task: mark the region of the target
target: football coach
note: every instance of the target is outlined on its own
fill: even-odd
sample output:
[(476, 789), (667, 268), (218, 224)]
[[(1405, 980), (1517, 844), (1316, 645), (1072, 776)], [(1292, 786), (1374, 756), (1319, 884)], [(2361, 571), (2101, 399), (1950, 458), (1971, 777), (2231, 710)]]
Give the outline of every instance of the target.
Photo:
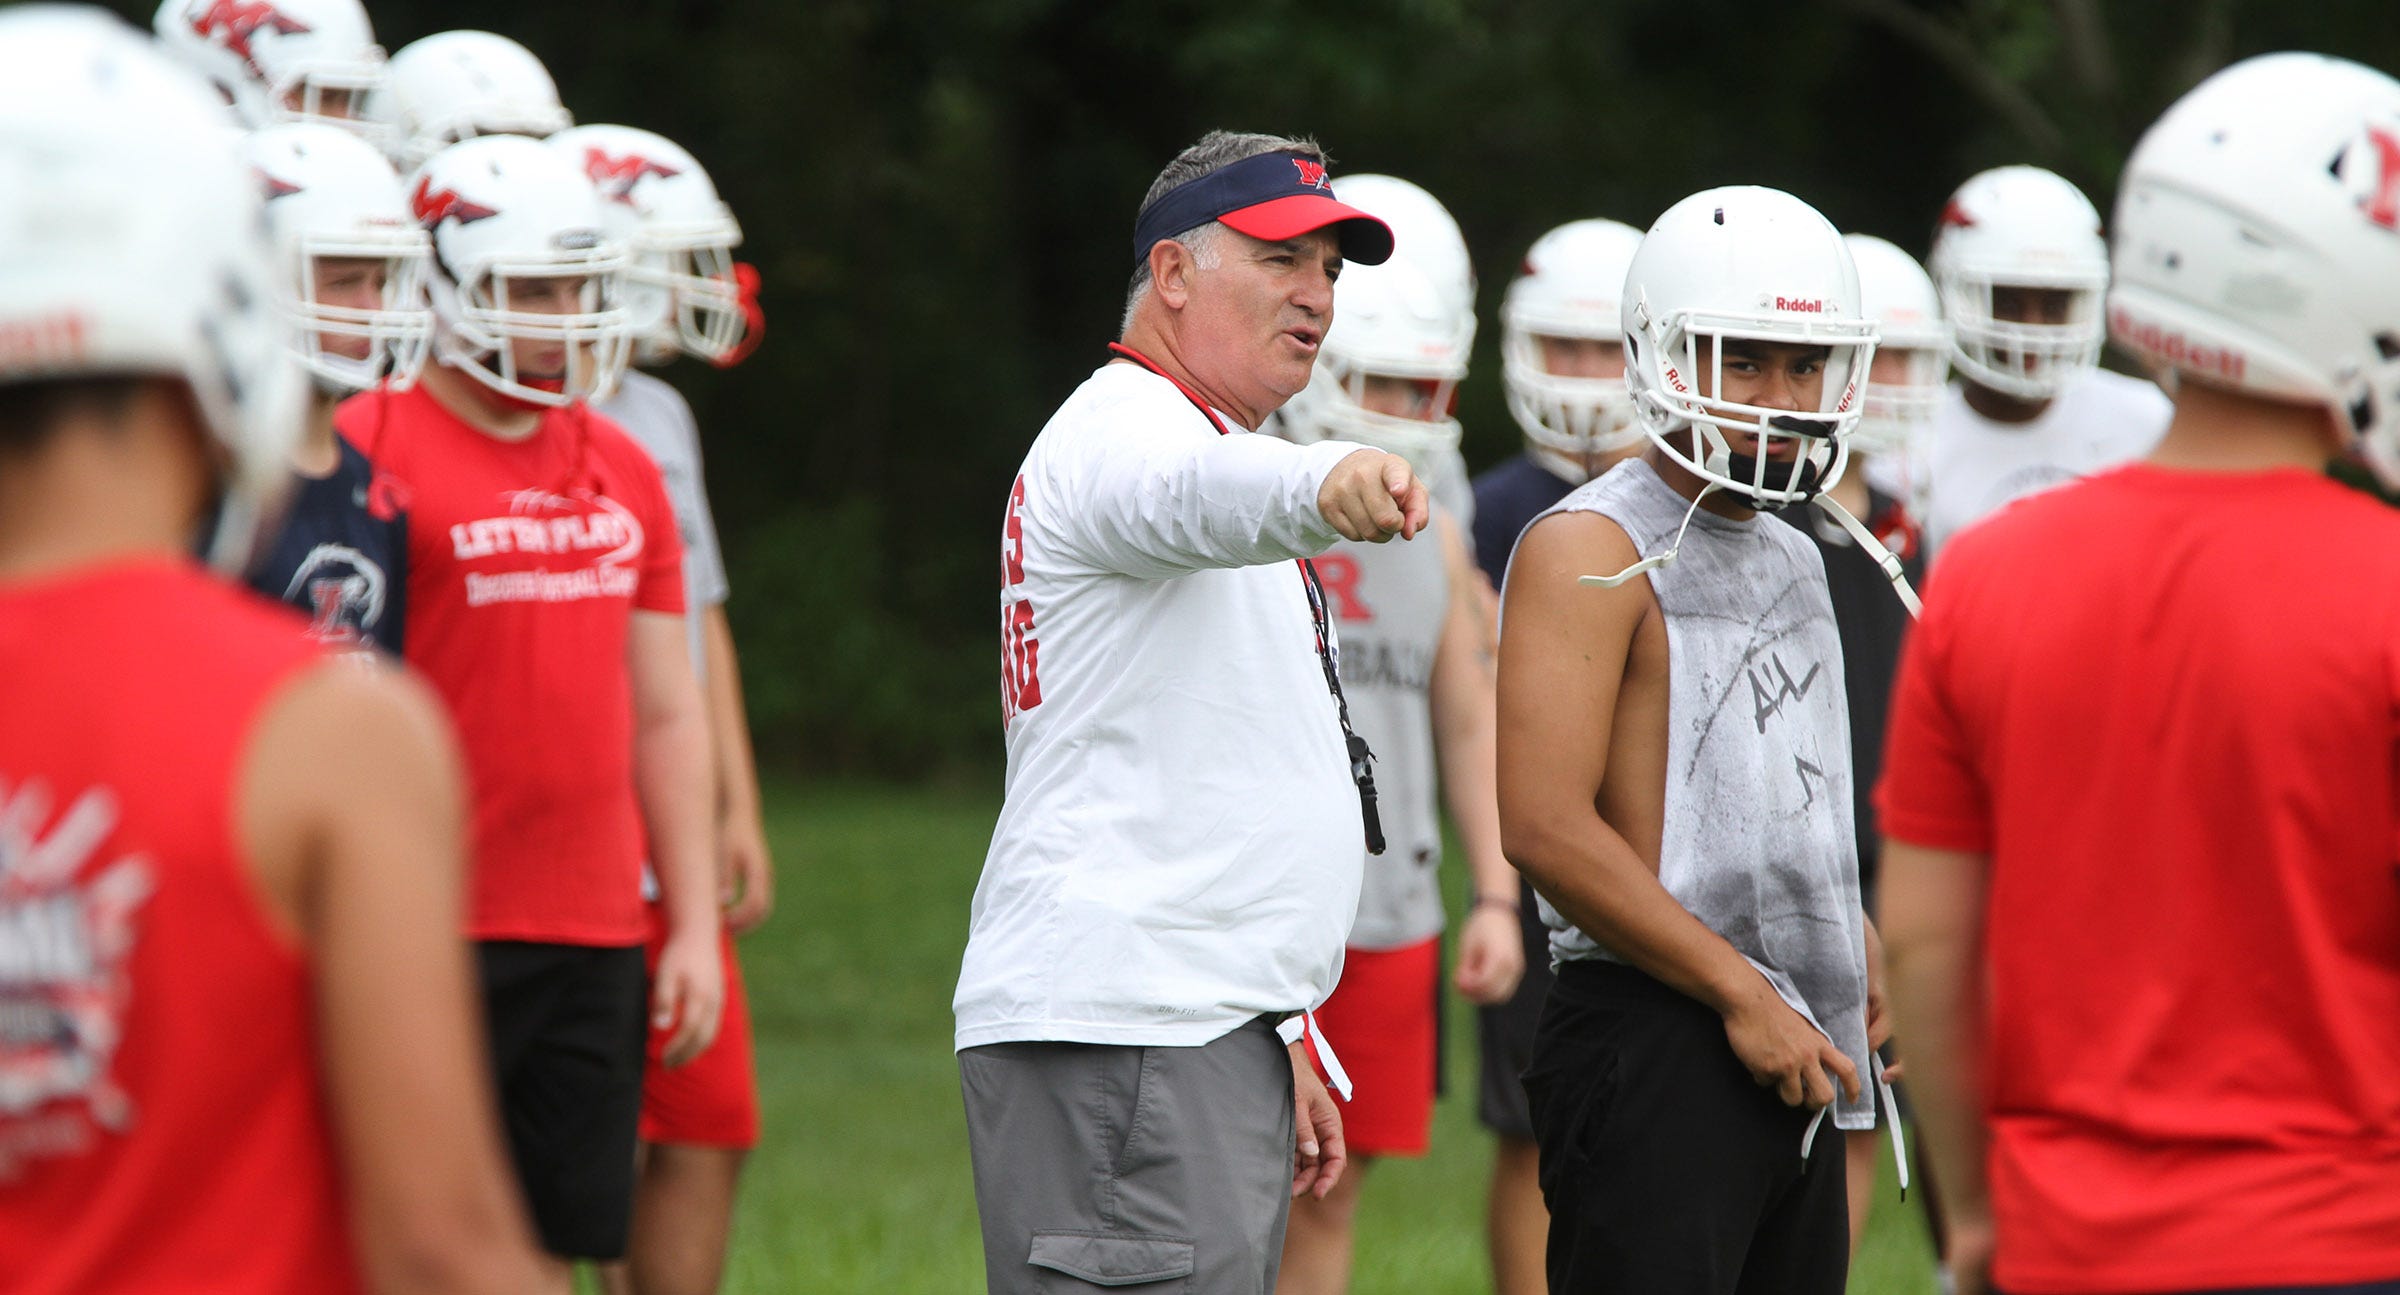
[(1307, 1014), (1335, 985), (1361, 881), (1359, 841), (1377, 846), (1369, 752), (1350, 728), (1335, 669), (1338, 650), (1309, 558), (1340, 540), (1412, 539), (1427, 520), (1426, 492), (1400, 457), (1340, 441), (1301, 446), (1255, 433), (1267, 416), (1304, 387), (1332, 319), (1334, 282), (1346, 261), (1380, 264), (1394, 248), (1388, 227), (1335, 198), (1323, 152), (1310, 140), (1217, 131), (1182, 152), (1153, 182), (1134, 223), (1132, 279), (1119, 342), (1035, 437), (1007, 497), (1000, 549), (1006, 795), (976, 893), (955, 1006), (956, 1038), (990, 1290), (1032, 1292), (1168, 1283), (1202, 1292), (1271, 1292), (1291, 1195), (1329, 1190), (1344, 1167), (1339, 1115), (1302, 1046)]

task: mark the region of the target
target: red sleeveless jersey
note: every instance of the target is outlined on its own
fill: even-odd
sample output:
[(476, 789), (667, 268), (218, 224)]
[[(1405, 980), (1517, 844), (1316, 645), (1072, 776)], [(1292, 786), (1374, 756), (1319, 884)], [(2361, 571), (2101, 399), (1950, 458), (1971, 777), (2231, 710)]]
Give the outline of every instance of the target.
[(318, 656), (298, 618), (175, 562), (129, 562), (0, 587), (0, 1287), (24, 1292), (341, 1293), (360, 1289), (320, 1084), (308, 965), (263, 907), (237, 841), (237, 779), (249, 738), (272, 694)]

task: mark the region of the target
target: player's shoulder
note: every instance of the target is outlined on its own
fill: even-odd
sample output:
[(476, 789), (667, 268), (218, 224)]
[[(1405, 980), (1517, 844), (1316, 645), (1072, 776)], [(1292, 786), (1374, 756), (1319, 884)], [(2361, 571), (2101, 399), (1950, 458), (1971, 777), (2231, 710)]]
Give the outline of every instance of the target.
[(1215, 430), (1171, 380), (1130, 363), (1113, 362), (1100, 366), (1062, 403), (1044, 430), (1044, 436), (1122, 438), (1129, 436), (1201, 432), (1213, 435)]

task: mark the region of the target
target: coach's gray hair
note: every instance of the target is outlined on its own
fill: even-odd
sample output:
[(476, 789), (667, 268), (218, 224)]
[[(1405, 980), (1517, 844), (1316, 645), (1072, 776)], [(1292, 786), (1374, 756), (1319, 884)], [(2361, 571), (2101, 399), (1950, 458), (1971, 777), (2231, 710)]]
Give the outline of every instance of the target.
[[(1329, 167), (1330, 160), (1313, 138), (1213, 130), (1180, 153), (1159, 173), (1142, 200), (1142, 210), (1173, 188), (1246, 159), (1268, 153), (1294, 152)], [(1220, 262), (1220, 246), (1225, 227), (1216, 220), (1173, 235), (1173, 240), (1191, 249), (1200, 267), (1213, 270)], [(1121, 320), (1120, 337), (1129, 331), (1135, 311), (1152, 286), (1146, 255), (1133, 272)]]

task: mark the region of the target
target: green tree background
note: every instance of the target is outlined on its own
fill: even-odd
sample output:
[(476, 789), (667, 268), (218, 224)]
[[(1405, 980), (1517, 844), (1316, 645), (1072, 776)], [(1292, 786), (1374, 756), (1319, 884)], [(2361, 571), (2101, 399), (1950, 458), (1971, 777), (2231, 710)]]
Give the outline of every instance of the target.
[[(1345, 172), (1391, 172), (1423, 184), (1454, 210), (1477, 259), (1484, 326), (1462, 404), (1468, 461), (1479, 469), (1516, 448), (1498, 377), (1497, 301), (1528, 243), (1552, 225), (1597, 214), (1641, 226), (1683, 194), (1718, 183), (1761, 183), (1797, 192), (1844, 228), (1883, 235), (1921, 254), (1942, 199), (1970, 172), (2026, 161), (2059, 169), (2108, 210), (2116, 169), (2148, 120), (2206, 72), (2248, 54), (2299, 47), (2400, 67), (2400, 28), (2386, 5), (2212, 0), (1253, 0), (1076, 3), (1071, 0), (612, 0), (496, 6), (459, 0), (367, 0), (386, 49), (449, 27), (486, 27), (523, 41), (547, 62), (578, 121), (636, 124), (671, 136), (701, 157), (741, 220), (766, 284), (768, 342), (746, 367), (724, 374), (686, 363), (670, 374), (700, 415), (754, 720), (766, 759), (784, 768), (918, 777), (988, 770), (998, 759), (996, 548), (1003, 493), (1026, 444), (1115, 333), (1135, 204), (1160, 165), (1204, 130), (1220, 126), (1317, 135)], [(150, 4), (116, 0), (129, 19), (147, 24)]]

